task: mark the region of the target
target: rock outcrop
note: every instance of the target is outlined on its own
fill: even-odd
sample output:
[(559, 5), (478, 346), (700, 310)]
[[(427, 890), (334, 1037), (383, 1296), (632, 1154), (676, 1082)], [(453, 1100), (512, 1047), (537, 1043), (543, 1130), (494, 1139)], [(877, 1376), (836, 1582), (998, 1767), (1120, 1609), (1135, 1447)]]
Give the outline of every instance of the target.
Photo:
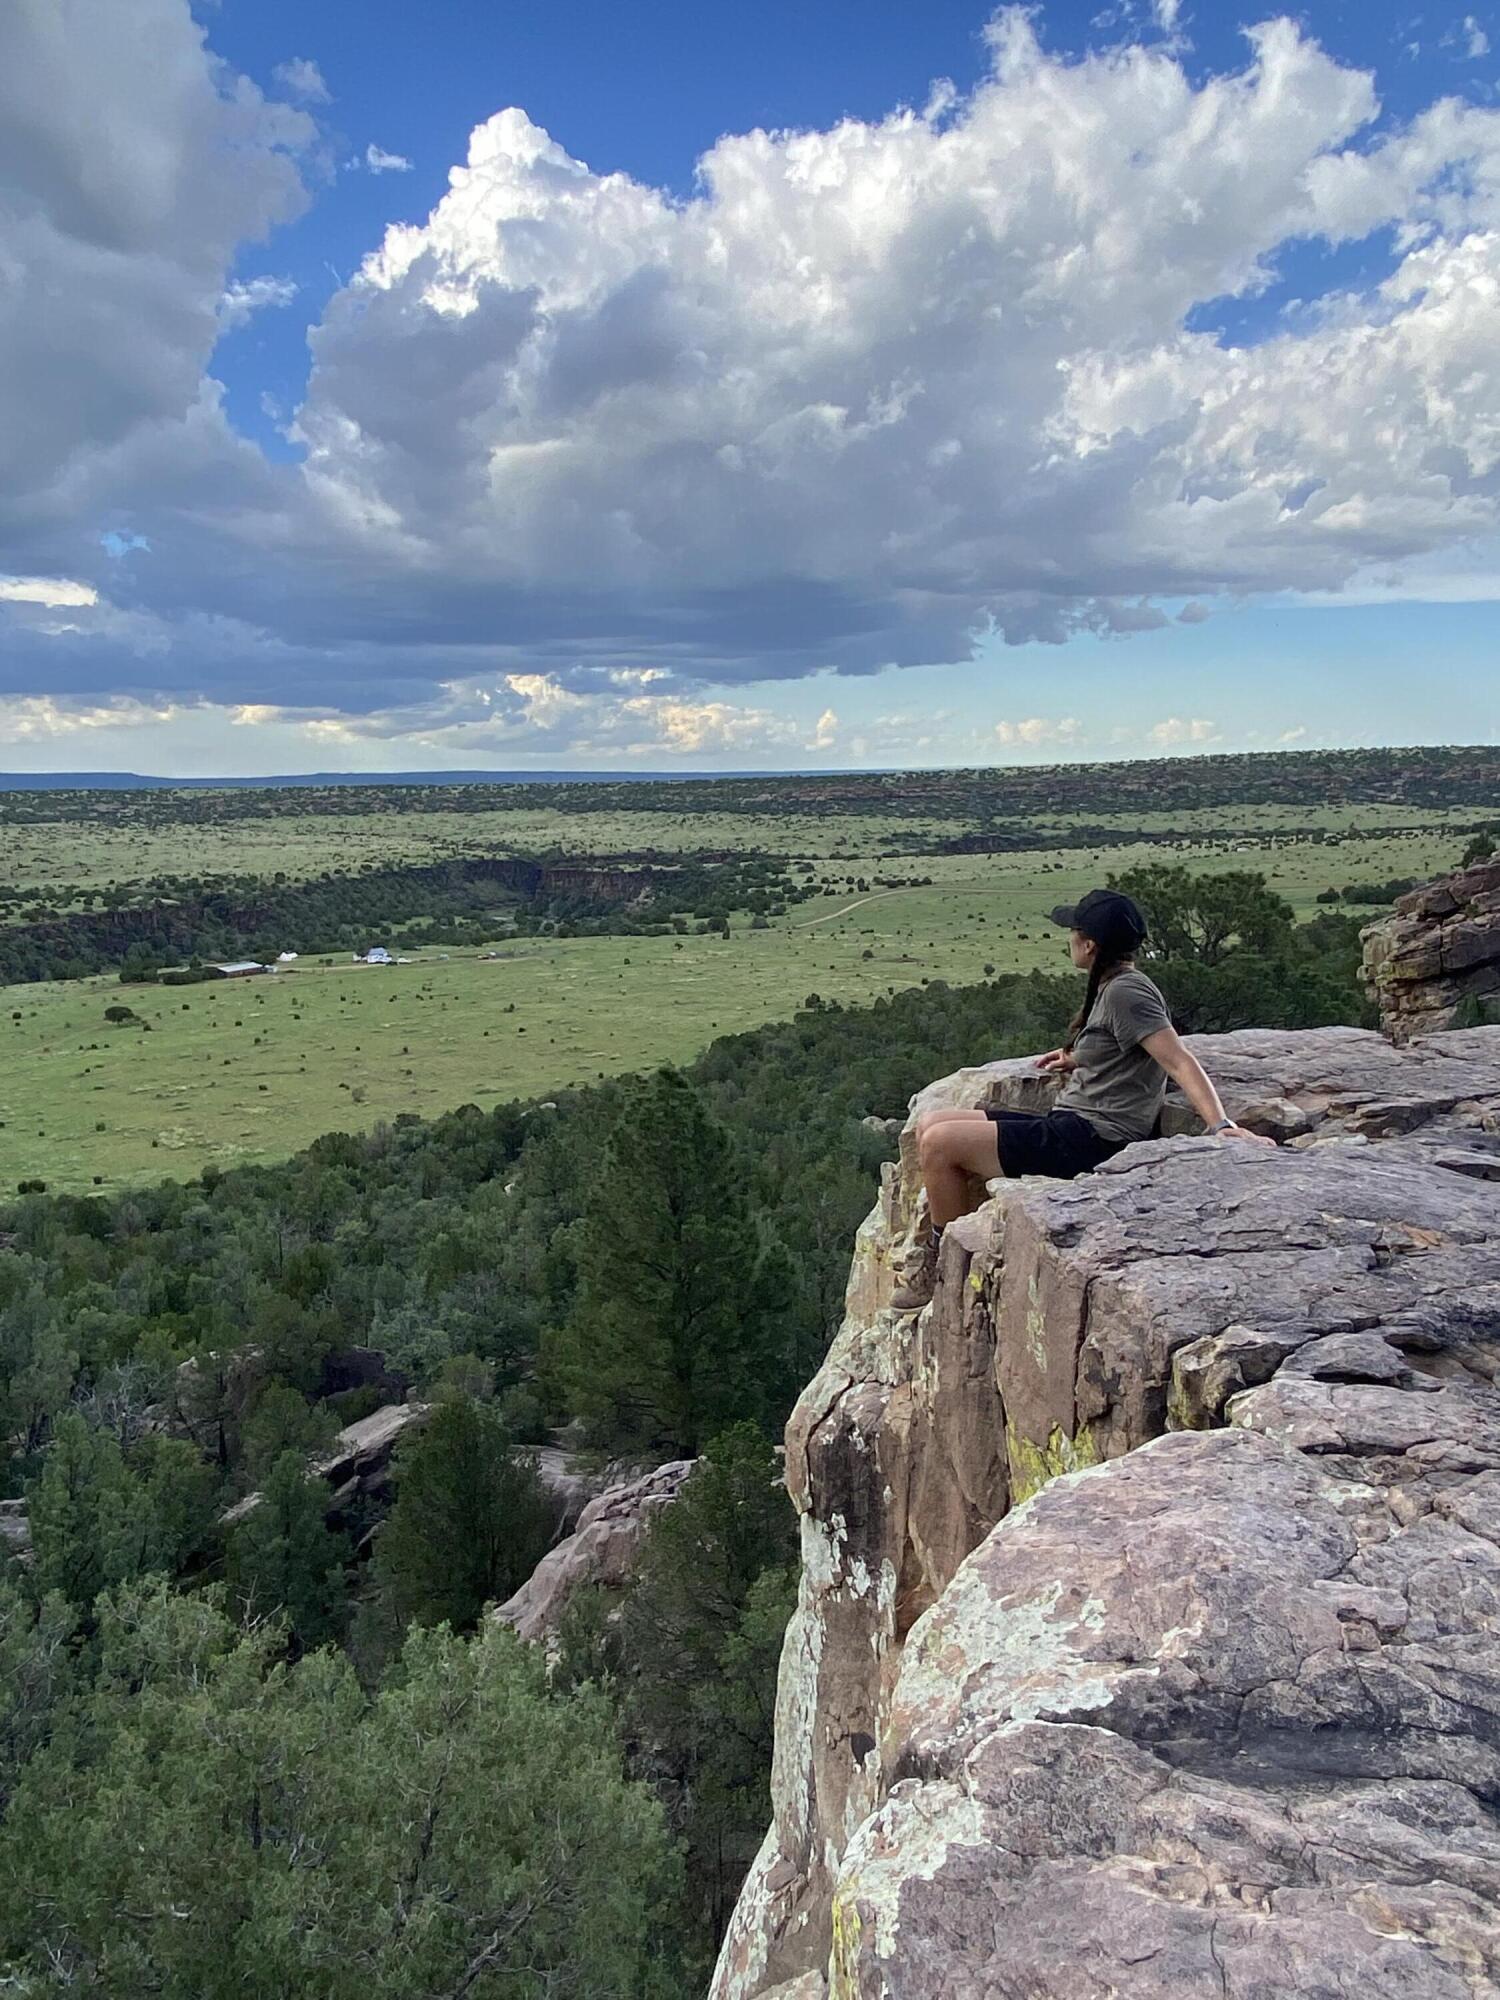
[(523, 1639), (547, 1645), (555, 1640), (567, 1605), (574, 1593), (585, 1584), (621, 1591), (632, 1579), (637, 1551), (651, 1521), (660, 1509), (675, 1500), (695, 1461), (678, 1459), (603, 1491), (585, 1505), (574, 1532), (546, 1554), (521, 1588), (492, 1614), (497, 1621), (510, 1625)]
[(1397, 901), (1394, 915), (1363, 931), (1365, 981), (1379, 1005), (1382, 1026), (1398, 1041), (1452, 1027), (1466, 1005), (1500, 1019), (1500, 859), (1490, 859), (1414, 890)]
[[(893, 1278), (919, 1214), (912, 1128), (857, 1242), (844, 1326), (787, 1427), (787, 1479), (802, 1522), (803, 1580), (779, 1675), (772, 1828), (742, 1893), (712, 1987), (713, 2000), (1080, 2000), (1311, 1995), (1475, 2000), (1500, 1988), (1500, 1027), (1438, 1034), (1400, 1049), (1365, 1031), (1250, 1032), (1194, 1042), (1232, 1112), (1285, 1138), (1278, 1151), (1193, 1136), (1184, 1106), (1167, 1123), (1179, 1136), (1132, 1147), (1080, 1182), (1008, 1181), (945, 1234), (935, 1302), (915, 1318), (888, 1309)], [(919, 1095), (912, 1107), (1045, 1104), (1052, 1086), (1026, 1063), (966, 1070)]]
[[(328, 1488), (327, 1515), (331, 1524), (339, 1522), (361, 1501), (384, 1507), (394, 1498), (393, 1458), (401, 1439), (424, 1422), (431, 1408), (427, 1403), (407, 1402), (385, 1406), (339, 1431), (328, 1450), (315, 1456), (308, 1465), (309, 1476), (321, 1478)], [(262, 1494), (252, 1491), (222, 1515), (220, 1524), (231, 1527), (261, 1506)]]
[(24, 1563), (30, 1560), (31, 1542), (27, 1505), (24, 1499), (0, 1500), (0, 1557), (8, 1556), (17, 1562)]

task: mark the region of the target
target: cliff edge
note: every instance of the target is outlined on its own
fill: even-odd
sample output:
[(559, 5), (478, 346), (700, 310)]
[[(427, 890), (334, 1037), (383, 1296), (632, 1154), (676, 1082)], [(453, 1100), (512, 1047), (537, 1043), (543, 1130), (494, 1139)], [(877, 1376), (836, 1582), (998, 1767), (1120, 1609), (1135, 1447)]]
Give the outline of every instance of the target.
[[(1194, 1136), (1184, 1107), (1172, 1138), (1131, 1147), (1085, 1180), (995, 1183), (985, 1204), (946, 1232), (935, 1301), (918, 1317), (887, 1306), (920, 1192), (911, 1125), (857, 1242), (842, 1330), (787, 1426), (787, 1480), (802, 1521), (803, 1581), (780, 1667), (771, 1831), (744, 1887), (711, 1989), (712, 2000), (1123, 2000), (1204, 1994), (1470, 2000), (1500, 1992), (1500, 1034), (1488, 1026), (1393, 1044), (1366, 1031), (1247, 1032), (1195, 1041), (1232, 1112), (1286, 1142), (1275, 1152)], [(1001, 1062), (934, 1083), (911, 1106), (1043, 1106), (1052, 1086), (1026, 1064)]]

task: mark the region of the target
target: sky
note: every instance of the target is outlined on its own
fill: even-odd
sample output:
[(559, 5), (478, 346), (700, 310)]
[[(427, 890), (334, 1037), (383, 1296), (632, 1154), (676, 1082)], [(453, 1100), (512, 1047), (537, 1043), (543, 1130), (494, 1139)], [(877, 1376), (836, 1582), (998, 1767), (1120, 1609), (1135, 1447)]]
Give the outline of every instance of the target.
[(1277, 747), (1496, 741), (1500, 723), (1500, 7), (1319, 0), (1291, 15), (1203, 0), (1068, 0), (996, 10), (945, 0), (761, 0), (751, 9), (669, 0), (360, 0), (10, 0), (0, 11), (0, 768), (193, 775), (418, 768), (724, 770), (1048, 762)]

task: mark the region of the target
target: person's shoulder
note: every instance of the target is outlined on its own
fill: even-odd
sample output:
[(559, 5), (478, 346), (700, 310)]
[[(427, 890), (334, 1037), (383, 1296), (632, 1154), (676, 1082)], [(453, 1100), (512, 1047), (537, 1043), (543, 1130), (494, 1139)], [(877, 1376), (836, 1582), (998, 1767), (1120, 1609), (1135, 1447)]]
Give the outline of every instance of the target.
[(1109, 984), (1126, 992), (1137, 992), (1146, 991), (1160, 998), (1160, 989), (1145, 971), (1138, 967), (1130, 967), (1119, 973)]
[(1130, 968), (1118, 974), (1109, 983), (1107, 990), (1116, 1006), (1129, 1011), (1158, 1010), (1165, 1015), (1168, 1011), (1164, 997), (1154, 981), (1140, 968)]

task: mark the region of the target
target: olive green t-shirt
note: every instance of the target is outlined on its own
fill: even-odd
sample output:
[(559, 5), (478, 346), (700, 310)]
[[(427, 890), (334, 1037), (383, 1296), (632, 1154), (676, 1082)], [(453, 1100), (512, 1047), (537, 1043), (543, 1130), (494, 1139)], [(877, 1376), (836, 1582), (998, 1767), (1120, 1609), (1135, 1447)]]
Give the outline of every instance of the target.
[(1086, 1118), (1106, 1140), (1129, 1141), (1150, 1137), (1161, 1111), (1168, 1077), (1140, 1042), (1171, 1022), (1166, 1003), (1152, 980), (1135, 968), (1115, 975), (1101, 987), (1087, 1022), (1078, 1035), (1073, 1051), (1077, 1064), (1057, 1102), (1058, 1108), (1070, 1110)]

